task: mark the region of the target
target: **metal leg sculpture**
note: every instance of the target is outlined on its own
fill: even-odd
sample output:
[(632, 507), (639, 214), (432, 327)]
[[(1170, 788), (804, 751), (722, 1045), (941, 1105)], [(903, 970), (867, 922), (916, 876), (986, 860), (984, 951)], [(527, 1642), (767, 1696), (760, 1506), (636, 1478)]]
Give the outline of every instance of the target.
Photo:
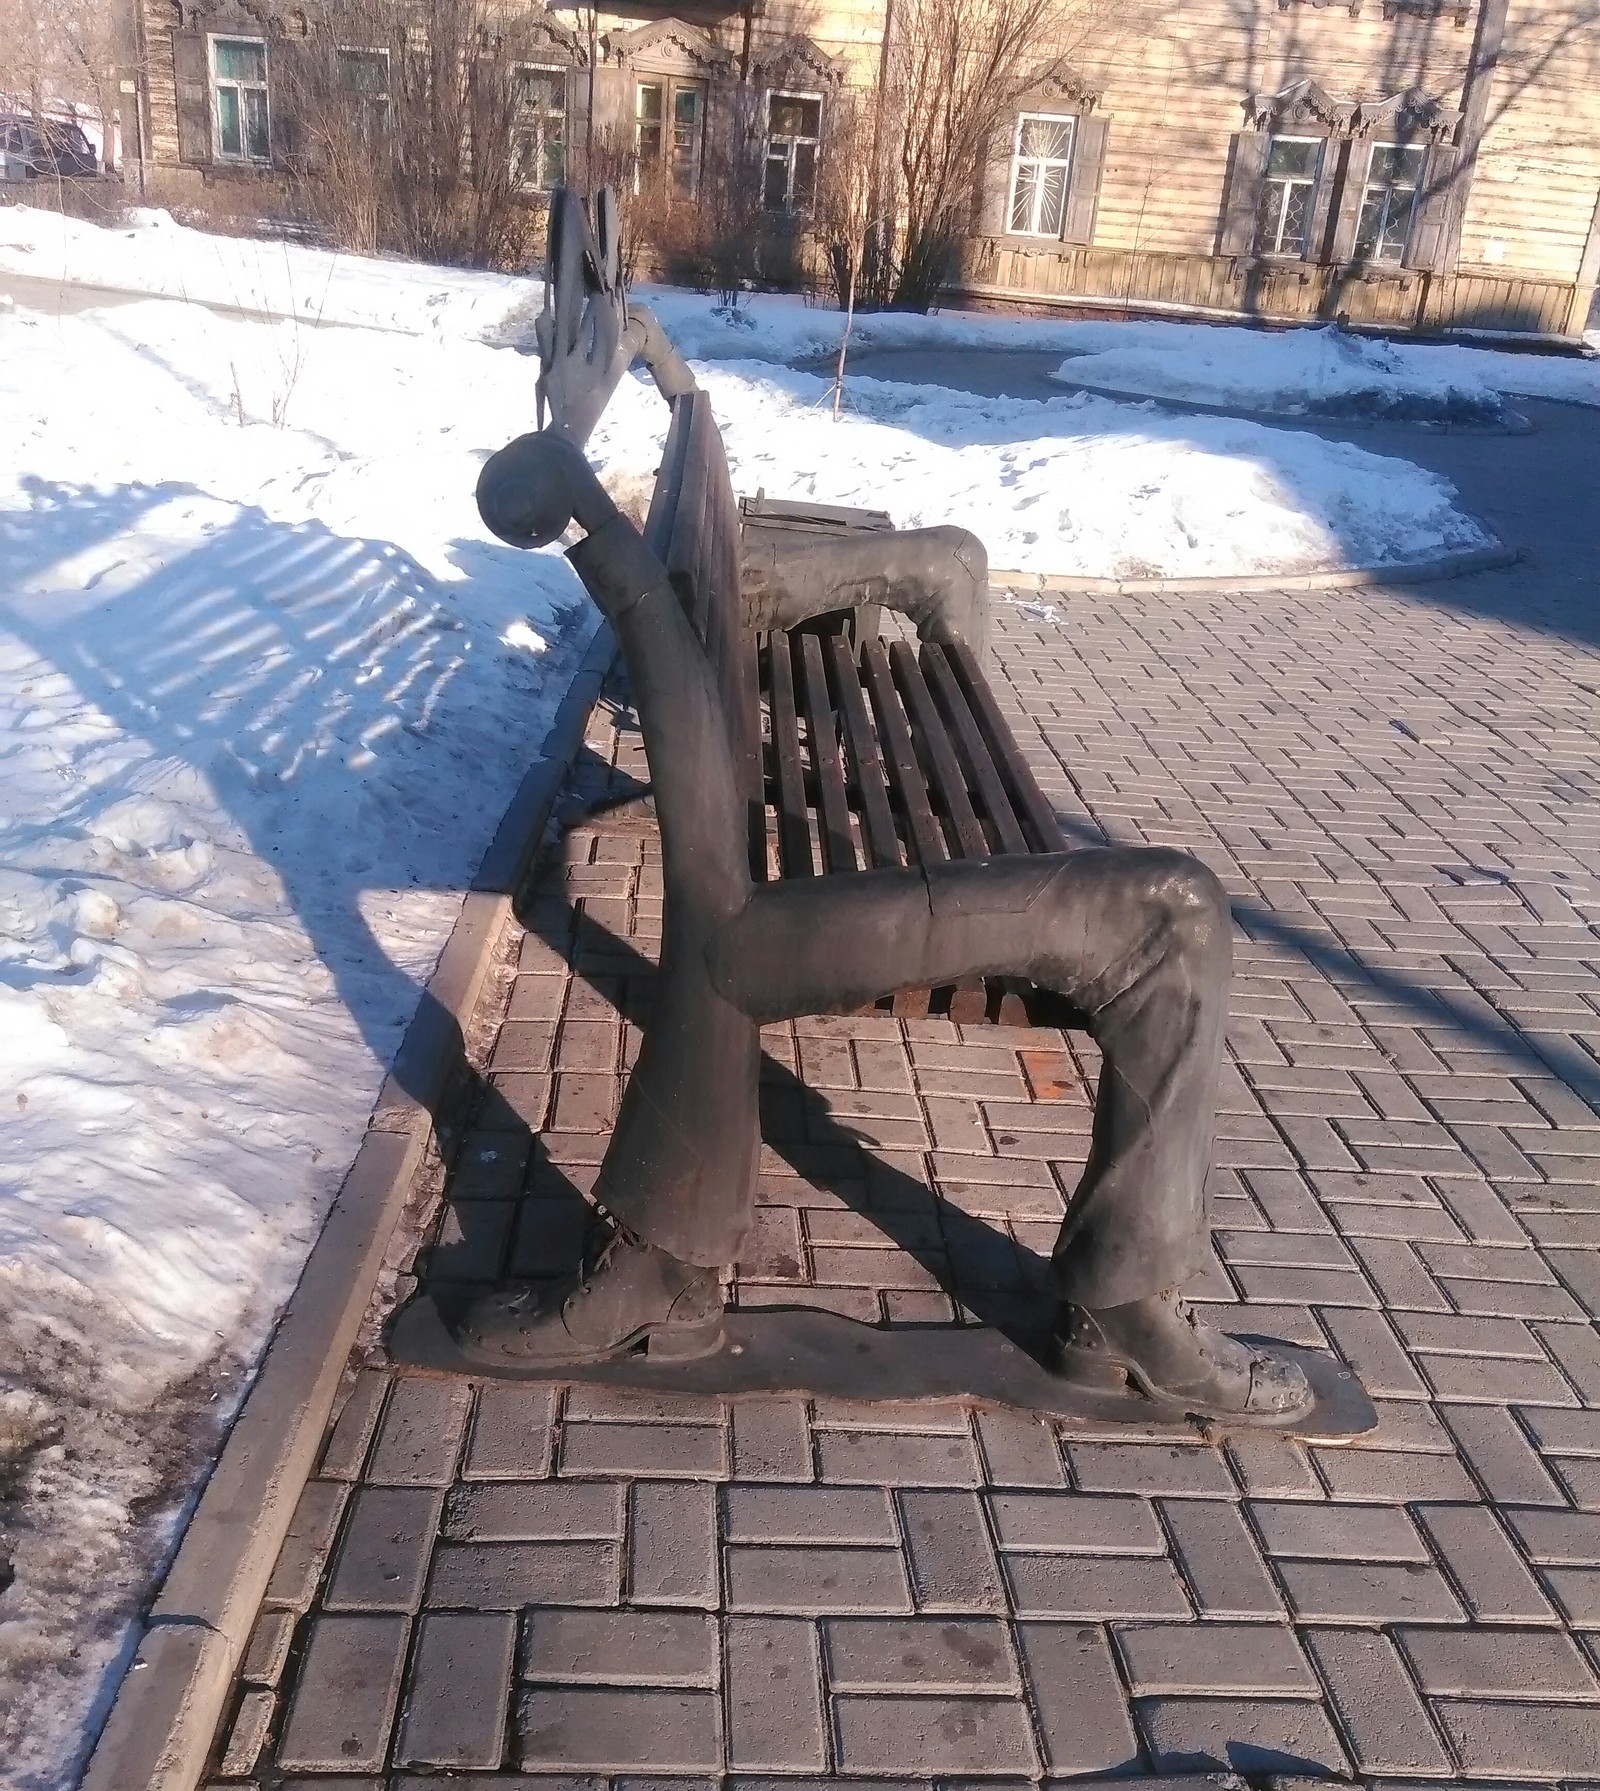
[[(1079, 1013), (1104, 1054), (1090, 1157), (1054, 1247), (1060, 1374), (1094, 1387), (1130, 1382), (1171, 1407), (1248, 1422), (1286, 1423), (1312, 1403), (1299, 1366), (1196, 1324), (1177, 1292), (1200, 1264), (1206, 1225), (1205, 1189), (1230, 973), (1230, 915), (1222, 887), (1200, 863), (1172, 850), (1103, 850), (1001, 859), (754, 886), (748, 871), (743, 797), (708, 658), (661, 564), (607, 498), (580, 447), (630, 355), (660, 337), (649, 318), (624, 309), (602, 207), (600, 248), (590, 242), (580, 205), (559, 200), (555, 318), (540, 325), (554, 426), (517, 442), (487, 463), (478, 493), (485, 521), (507, 540), (545, 545), (576, 522), (587, 534), (568, 556), (615, 629), (630, 673), (661, 826), (665, 906), (654, 1010), (594, 1193), (619, 1230), (591, 1274), (551, 1304), (512, 1288), (478, 1301), (456, 1333), (466, 1360), (486, 1369), (562, 1370), (636, 1350), (685, 1361), (718, 1350), (724, 1333), (719, 1271), (735, 1263), (753, 1211), (759, 1144), (757, 1093), (760, 1022), (857, 1008), (893, 991), (991, 974), (1022, 976), (1061, 993)], [(932, 637), (972, 640), (981, 616), (982, 549), (959, 531), (929, 530), (907, 540), (871, 536), (770, 568), (753, 597), (762, 620), (780, 623), (838, 605), (845, 589), (906, 607)], [(666, 390), (688, 376), (675, 356), (651, 369)], [(580, 286), (588, 312), (573, 326)]]

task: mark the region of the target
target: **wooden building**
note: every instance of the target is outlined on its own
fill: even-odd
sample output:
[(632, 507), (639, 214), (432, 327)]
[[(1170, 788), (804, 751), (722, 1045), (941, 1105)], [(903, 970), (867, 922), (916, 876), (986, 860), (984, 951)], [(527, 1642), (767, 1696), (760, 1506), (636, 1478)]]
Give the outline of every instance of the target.
[[(1197, 0), (1163, 8), (1132, 0), (1087, 29), (1069, 67), (1023, 98), (994, 141), (950, 287), (952, 296), (1035, 307), (1290, 321), (1335, 318), (1398, 330), (1517, 332), (1572, 339), (1584, 330), (1600, 269), (1600, 0)], [(513, 153), (532, 196), (561, 175), (573, 145), (603, 123), (691, 195), (718, 128), (741, 106), (761, 134), (763, 202), (802, 235), (811, 181), (842, 91), (880, 82), (885, 29), (896, 30), (895, 0), (680, 0), (680, 14), (643, 5), (608, 13), (499, 0), (531, 42)], [(139, 129), (123, 136), (163, 178), (201, 185), (272, 176), (284, 137), (274, 65), (311, 26), (298, 0), (130, 0)], [(386, 104), (382, 64), (349, 45), (352, 103)]]

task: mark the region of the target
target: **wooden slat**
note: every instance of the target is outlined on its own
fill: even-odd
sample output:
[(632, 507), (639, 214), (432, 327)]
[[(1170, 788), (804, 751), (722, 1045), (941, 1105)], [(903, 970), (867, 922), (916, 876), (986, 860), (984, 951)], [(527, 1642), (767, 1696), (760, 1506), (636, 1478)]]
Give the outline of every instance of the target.
[(803, 696), (812, 769), (816, 780), (822, 823), (820, 834), (825, 871), (831, 874), (859, 869), (852, 833), (835, 719), (827, 685), (820, 641), (813, 632), (798, 636), (802, 658)]
[(784, 878), (814, 875), (815, 867), (812, 854), (788, 636), (780, 632), (768, 637), (767, 648), (772, 728), (773, 755), (776, 762), (776, 800), (780, 872)]
[(959, 644), (948, 649), (948, 657), (977, 720), (982, 734), (1035, 850), (1044, 852), (1067, 851), (1068, 845), (1052, 806), (1040, 789), (969, 647)]
[(871, 642), (863, 651), (869, 689), (885, 754), (891, 789), (906, 822), (906, 843), (916, 863), (937, 864), (949, 856), (941, 831), (934, 817), (928, 792), (882, 642)]
[(898, 867), (902, 861), (877, 737), (871, 724), (857, 666), (843, 637), (833, 635), (826, 643), (834, 697), (843, 720), (849, 769), (857, 794), (861, 815), (861, 839), (870, 865), (874, 867)]
[(983, 800), (984, 815), (1000, 852), (1026, 854), (1030, 847), (965, 696), (941, 645), (925, 645), (920, 655), (921, 666), (946, 721), (965, 770)]
[(940, 715), (909, 647), (900, 640), (891, 645), (890, 663), (914, 727), (920, 760), (930, 770), (929, 789), (953, 830), (958, 849), (951, 856), (965, 858), (982, 858), (989, 855), (989, 845), (968, 794), (962, 771)]

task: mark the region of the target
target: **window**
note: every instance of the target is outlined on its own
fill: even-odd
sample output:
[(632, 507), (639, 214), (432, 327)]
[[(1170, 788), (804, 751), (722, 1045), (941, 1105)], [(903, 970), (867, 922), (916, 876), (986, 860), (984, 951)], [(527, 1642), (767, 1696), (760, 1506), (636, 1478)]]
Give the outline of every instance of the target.
[(384, 49), (339, 48), (338, 53), (340, 87), (350, 107), (356, 137), (361, 143), (374, 144), (385, 138), (390, 124), (389, 53)]
[(1371, 147), (1356, 236), (1355, 253), (1359, 260), (1400, 263), (1405, 255), (1422, 178), (1425, 153), (1424, 147), (1375, 143)]
[(267, 79), (267, 48), (261, 40), (211, 39), (213, 108), (218, 156), (227, 159), (267, 162), (270, 155)]
[(791, 212), (808, 209), (814, 200), (821, 111), (821, 96), (773, 92), (768, 95), (768, 127), (763, 199), (767, 210)]
[(686, 195), (694, 193), (698, 182), (705, 91), (700, 83), (659, 79), (639, 82), (636, 88), (636, 149), (641, 169), (666, 168), (673, 191)]
[(1008, 228), (1015, 233), (1060, 238), (1064, 227), (1076, 121), (1075, 117), (1024, 113), (1018, 118), (1008, 212)]
[(1306, 254), (1313, 213), (1313, 203), (1323, 144), (1323, 139), (1273, 136), (1269, 141), (1256, 216), (1254, 247), (1256, 254), (1300, 257)]
[(567, 131), (567, 77), (564, 68), (526, 67), (517, 70), (512, 146), (513, 164), (518, 184), (529, 191), (549, 192), (564, 181)]

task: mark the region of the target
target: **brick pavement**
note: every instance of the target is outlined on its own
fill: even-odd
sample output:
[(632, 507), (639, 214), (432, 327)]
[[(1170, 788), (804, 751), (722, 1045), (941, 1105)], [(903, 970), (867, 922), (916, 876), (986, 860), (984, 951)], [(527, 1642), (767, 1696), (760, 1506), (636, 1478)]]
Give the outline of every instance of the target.
[[(1306, 1447), (1262, 1435), (1221, 1446), (1049, 1426), (1026, 1415), (772, 1399), (738, 1404), (357, 1374), (283, 1552), (217, 1746), (216, 1784), (421, 1787), (431, 1774), (550, 1787), (869, 1779), (879, 1785), (1235, 1770), (1255, 1784), (1332, 1775), (1384, 1784), (1600, 1782), (1600, 943), (1600, 655), (1563, 636), (1464, 613), (1447, 586), (1428, 594), (1067, 602), (1057, 623), (1002, 609), (997, 652), (1029, 756), (1075, 836), (1183, 844), (1217, 868), (1237, 900), (1238, 954), (1215, 1184), (1215, 1251), (1199, 1292), (1229, 1323), (1340, 1351), (1379, 1400), (1380, 1430), (1352, 1447)], [(767, 1035), (762, 1209), (736, 1284), (741, 1303), (808, 1301), (882, 1324), (957, 1319), (962, 1292), (1032, 1285), (1087, 1143), (1093, 1052), (1081, 1037), (869, 1019), (807, 1021)], [(530, 902), (516, 970), (498, 991), (488, 1097), (462, 1149), (430, 1260), (436, 1279), (556, 1272), (583, 1248), (589, 1188), (644, 1007), (662, 893), (654, 833), (619, 818), (573, 831)], [(637, 733), (614, 695), (591, 725), (587, 789), (643, 768)], [(1469, 607), (1515, 609), (1520, 573), (1476, 582)]]

